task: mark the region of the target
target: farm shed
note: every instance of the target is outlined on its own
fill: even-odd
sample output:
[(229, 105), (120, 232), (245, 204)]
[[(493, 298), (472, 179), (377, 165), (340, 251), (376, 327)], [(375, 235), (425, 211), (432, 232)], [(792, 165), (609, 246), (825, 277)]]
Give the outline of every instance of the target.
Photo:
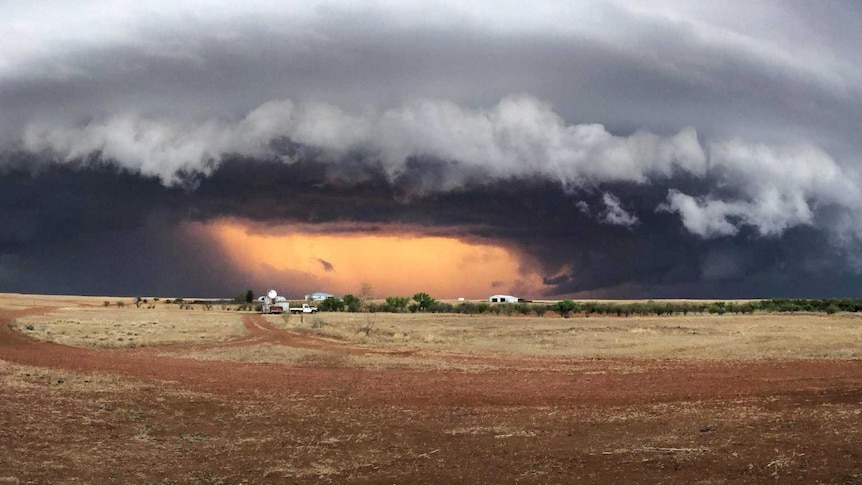
[(493, 303), (516, 303), (520, 300), (517, 297), (509, 295), (493, 295), (489, 297), (489, 301)]

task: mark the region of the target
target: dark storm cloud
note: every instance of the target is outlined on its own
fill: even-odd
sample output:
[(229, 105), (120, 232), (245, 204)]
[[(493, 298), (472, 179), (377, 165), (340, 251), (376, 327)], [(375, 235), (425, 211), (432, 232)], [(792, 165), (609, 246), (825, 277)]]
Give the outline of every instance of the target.
[(540, 266), (549, 294), (600, 291), (619, 296), (669, 296), (840, 293), (855, 284), (862, 227), (862, 191), (859, 178), (862, 99), (862, 9), (857, 2), (754, 1), (737, 3), (656, 1), (384, 3), (317, 2), (289, 5), (260, 1), (191, 6), (168, 2), (5, 2), (0, 11), (0, 91), (0, 217), (0, 285), (11, 290), (48, 285), (63, 291), (94, 292), (103, 288), (232, 291), (245, 284), (241, 271), (204, 262), (224, 259), (203, 234), (194, 233), (186, 223), (228, 217), (299, 224), (308, 232), (385, 230), (394, 224), (511, 244)]
[[(230, 277), (208, 262), (218, 260), (215, 249), (195, 243), (195, 237), (173, 224), (182, 214), (172, 213), (174, 202), (180, 195), (177, 190), (166, 188), (153, 179), (147, 180), (109, 165), (96, 162), (85, 166), (54, 166), (36, 173), (18, 169), (5, 171), (0, 177), (4, 226), (13, 228), (0, 234), (0, 252), (4, 257), (0, 286), (6, 291), (100, 294), (133, 294), (170, 292), (182, 289), (205, 292), (212, 289), (206, 282)], [(192, 280), (199, 280), (200, 284), (191, 285)]]
[[(861, 278), (845, 266), (845, 255), (813, 228), (796, 228), (779, 237), (763, 237), (748, 228), (731, 237), (706, 239), (688, 232), (674, 214), (654, 209), (665, 200), (668, 184), (698, 196), (711, 190), (713, 184), (692, 176), (672, 179), (656, 185), (617, 183), (575, 192), (539, 178), (482, 183), (420, 197), (403, 198), (399, 194), (415, 192), (415, 178), (405, 177), (393, 183), (373, 167), (366, 167), (363, 183), (346, 184), (334, 176), (343, 163), (297, 162), (288, 166), (278, 161), (228, 160), (190, 191), (166, 187), (154, 179), (143, 178), (96, 159), (78, 166), (54, 165), (34, 174), (23, 170), (9, 170), (1, 177), (4, 217), (23, 225), (21, 230), (6, 230), (0, 239), (0, 291), (12, 291), (108, 294), (231, 295), (248, 286), (289, 282), (291, 292), (313, 282), (315, 276), (274, 270), (266, 272), (271, 281), (252, 281), (195, 223), (231, 218), (337, 231), (346, 227), (365, 232), (401, 227), (416, 233), (445, 235), (506, 246), (522, 254), (526, 270), (545, 276), (543, 295), (574, 294), (625, 297), (705, 297), (846, 295)], [(635, 229), (613, 224), (577, 208), (581, 202), (601, 209), (609, 194), (639, 218)]]
[(335, 269), (333, 265), (329, 262), (321, 258), (316, 258), (316, 262), (320, 263), (324, 271), (328, 272), (332, 272)]
[[(781, 236), (763, 237), (754, 229), (745, 227), (731, 237), (705, 238), (689, 232), (676, 216), (655, 208), (665, 203), (669, 187), (677, 187), (698, 198), (713, 192), (716, 181), (682, 175), (649, 185), (619, 183), (572, 191), (540, 178), (513, 178), (491, 183), (476, 181), (461, 188), (407, 200), (398, 194), (411, 193), (416, 179), (407, 175), (390, 184), (384, 176), (370, 168), (363, 183), (338, 187), (327, 182), (328, 177), (316, 163), (313, 176), (304, 180), (304, 186), (279, 199), (264, 197), (269, 207), (278, 207), (278, 216), (296, 222), (331, 223), (346, 220), (383, 224), (392, 223), (424, 227), (428, 234), (442, 227), (447, 235), (508, 245), (524, 255), (530, 267), (546, 277), (547, 295), (605, 291), (612, 296), (683, 296), (802, 295), (851, 294), (853, 289), (843, 285), (860, 279), (855, 269), (846, 265), (848, 257), (857, 246), (836, 246), (825, 231), (807, 226), (796, 227)], [(589, 207), (604, 208), (609, 194), (639, 220), (633, 230), (624, 225), (607, 224), (605, 208), (587, 214), (577, 208), (584, 201)], [(300, 178), (301, 163), (277, 170), (265, 169), (276, 185)], [(249, 194), (242, 207), (248, 207), (258, 183), (239, 188), (234, 184), (228, 191), (238, 190)], [(213, 193), (211, 201), (233, 198)], [(433, 162), (427, 159), (421, 166), (423, 174)], [(249, 165), (238, 162), (232, 165), (246, 169)], [(210, 190), (205, 182), (200, 194)], [(450, 166), (451, 162), (437, 162), (442, 166)], [(337, 171), (338, 163), (328, 167)], [(218, 173), (207, 181), (221, 177)]]

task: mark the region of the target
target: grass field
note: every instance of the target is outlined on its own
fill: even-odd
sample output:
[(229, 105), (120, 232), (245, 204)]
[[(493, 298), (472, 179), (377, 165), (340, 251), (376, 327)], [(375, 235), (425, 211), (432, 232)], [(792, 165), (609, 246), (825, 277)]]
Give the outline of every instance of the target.
[[(701, 315), (649, 317), (610, 317), (600, 316), (564, 318), (555, 317), (436, 314), (349, 313), (339, 312), (313, 315), (267, 315), (267, 321), (281, 328), (353, 344), (389, 348), (395, 351), (418, 350), (436, 352), (588, 358), (630, 357), (637, 358), (760, 359), (767, 358), (862, 357), (862, 314), (811, 314)], [(217, 310), (179, 310), (177, 306), (163, 304), (154, 309), (127, 307), (74, 306), (61, 308), (49, 314), (18, 319), (18, 328), (31, 337), (75, 346), (116, 347), (211, 343), (245, 335), (241, 312)], [(200, 351), (198, 357), (269, 362), (307, 358), (308, 354), (286, 356), (283, 350), (270, 346), (255, 349), (251, 358), (248, 349)]]
[(217, 342), (244, 335), (245, 331), (239, 312), (179, 310), (175, 305), (161, 305), (154, 309), (127, 307), (63, 307), (47, 315), (26, 317), (18, 319), (18, 329), (30, 337), (72, 346), (102, 347), (124, 347)]
[(0, 483), (756, 483), (862, 483), (862, 317), (855, 313), (596, 317), (328, 313), (284, 316), (199, 308), (188, 310), (163, 302), (117, 307), (115, 298), (0, 295)]

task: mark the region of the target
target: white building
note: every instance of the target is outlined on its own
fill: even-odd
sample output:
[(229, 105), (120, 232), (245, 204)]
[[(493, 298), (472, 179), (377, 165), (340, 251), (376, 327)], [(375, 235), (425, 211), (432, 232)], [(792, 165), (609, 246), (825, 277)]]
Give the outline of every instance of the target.
[(334, 295), (328, 293), (322, 292), (318, 292), (307, 295), (303, 298), (307, 301), (322, 301), (329, 297), (333, 297)]
[(285, 313), (289, 311), (289, 302), (285, 297), (278, 295), (275, 290), (269, 290), (266, 296), (259, 296), (258, 301), (262, 304), (261, 309), (263, 313)]
[(493, 295), (489, 297), (489, 301), (493, 303), (516, 303), (520, 300), (517, 297), (509, 295)]

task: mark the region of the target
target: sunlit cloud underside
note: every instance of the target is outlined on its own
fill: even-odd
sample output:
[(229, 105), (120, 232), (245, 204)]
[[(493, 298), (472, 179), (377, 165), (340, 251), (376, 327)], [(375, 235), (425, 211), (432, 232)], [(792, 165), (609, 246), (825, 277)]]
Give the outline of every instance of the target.
[(541, 287), (541, 276), (531, 272), (522, 273), (522, 259), (511, 250), (490, 244), (467, 242), (455, 238), (409, 234), (394, 232), (318, 234), (291, 230), (290, 226), (273, 226), (267, 230), (236, 220), (221, 220), (207, 225), (207, 229), (229, 255), (235, 264), (247, 272), (252, 284), (295, 289), (306, 288), (305, 293), (323, 291), (340, 295), (359, 291), (363, 283), (371, 284), (378, 298), (393, 295), (411, 295), (421, 290), (440, 298), (483, 298), (493, 293), (530, 292)]

